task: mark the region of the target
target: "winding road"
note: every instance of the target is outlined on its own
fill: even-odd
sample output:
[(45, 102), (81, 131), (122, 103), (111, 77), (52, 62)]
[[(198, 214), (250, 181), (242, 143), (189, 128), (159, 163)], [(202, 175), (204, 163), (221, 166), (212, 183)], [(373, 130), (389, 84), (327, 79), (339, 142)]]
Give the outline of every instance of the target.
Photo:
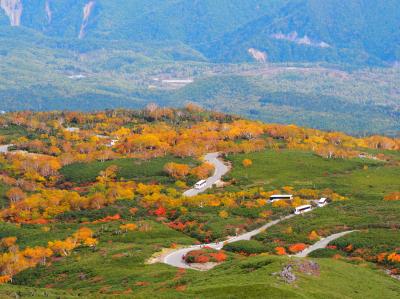
[(185, 263), (183, 258), (188, 252), (205, 247), (211, 248), (217, 250), (221, 250), (224, 244), (231, 243), (244, 240), (250, 240), (254, 236), (275, 225), (282, 221), (289, 219), (296, 215), (292, 214), (287, 216), (286, 216), (268, 223), (259, 228), (256, 229), (238, 236), (232, 237), (222, 242), (213, 243), (197, 245), (192, 246), (175, 250), (164, 257), (163, 263), (176, 267), (180, 268), (195, 269), (186, 263)]
[(302, 258), (307, 257), (310, 253), (319, 249), (322, 249), (327, 247), (329, 243), (333, 241), (351, 233), (355, 231), (346, 231), (340, 233), (334, 234), (322, 239), (311, 246), (307, 248), (303, 251), (295, 255), (295, 257), (299, 257)]
[[(221, 250), (225, 244), (245, 240), (249, 240), (254, 236), (259, 234), (265, 230), (281, 222), (296, 216), (295, 214), (291, 214), (268, 223), (256, 229), (234, 237), (229, 238), (223, 242), (195, 245), (188, 247), (177, 249), (163, 257), (162, 262), (171, 266), (179, 268), (200, 270), (192, 267), (184, 261), (184, 256), (191, 251), (207, 247), (217, 250)], [(204, 160), (214, 165), (215, 169), (214, 175), (207, 179), (206, 186), (201, 189), (190, 189), (183, 194), (188, 197), (195, 196), (212, 187), (216, 183), (229, 171), (229, 167), (225, 165), (223, 161), (219, 159), (219, 153), (211, 153), (206, 155)], [(294, 256), (300, 258), (305, 257), (312, 252), (319, 249), (325, 248), (330, 242), (350, 233), (354, 231), (347, 231), (341, 233), (335, 234), (322, 239), (303, 251)]]
[(229, 172), (229, 168), (219, 157), (220, 154), (218, 152), (216, 153), (210, 153), (206, 155), (205, 156), (204, 161), (212, 164), (215, 168), (214, 174), (206, 180), (206, 184), (203, 188), (199, 189), (195, 189), (195, 188), (188, 190), (182, 194), (185, 195), (183, 196), (190, 197), (195, 196), (207, 190), (208, 189), (212, 188), (212, 186), (222, 179), (222, 178), (225, 174)]

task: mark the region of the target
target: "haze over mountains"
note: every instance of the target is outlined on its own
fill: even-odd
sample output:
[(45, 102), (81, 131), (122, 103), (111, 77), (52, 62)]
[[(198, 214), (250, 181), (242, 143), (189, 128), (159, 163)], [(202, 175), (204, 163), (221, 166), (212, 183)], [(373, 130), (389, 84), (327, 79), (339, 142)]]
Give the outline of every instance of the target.
[[(233, 112), (268, 121), (290, 122), (327, 129), (340, 129), (352, 133), (384, 133), (392, 135), (399, 131), (400, 91), (396, 79), (400, 73), (397, 67), (400, 60), (400, 2), (395, 0), (380, 1), (376, 0), (205, 0), (201, 1), (185, 0), (56, 0), (0, 0), (0, 110), (27, 109), (80, 109), (85, 110), (120, 107), (137, 108), (152, 102), (177, 106), (189, 101), (195, 101), (206, 107), (228, 112)], [(172, 86), (162, 83), (177, 79), (193, 83), (181, 90), (182, 85)], [(366, 72), (366, 67), (374, 67)]]
[(105, 42), (111, 40), (126, 40), (139, 42), (160, 41), (178, 41), (184, 43), (197, 50), (212, 61), (252, 61), (248, 49), (253, 48), (266, 53), (270, 61), (320, 61), (374, 64), (392, 63), (399, 60), (400, 54), (400, 3), (395, 0), (382, 1), (376, 0), (352, 0), (348, 1), (330, 0), (321, 1), (315, 0), (217, 0), (194, 1), (184, 0), (144, 0), (131, 1), (89, 0), (63, 0), (59, 1), (43, 0), (1, 0), (3, 10), (0, 16), (0, 25), (23, 26), (53, 37), (62, 38), (96, 39)]

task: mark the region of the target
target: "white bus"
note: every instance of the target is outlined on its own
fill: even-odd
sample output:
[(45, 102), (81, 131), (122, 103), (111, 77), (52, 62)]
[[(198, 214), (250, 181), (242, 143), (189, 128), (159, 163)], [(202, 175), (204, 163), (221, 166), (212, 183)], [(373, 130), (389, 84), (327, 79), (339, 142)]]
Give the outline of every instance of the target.
[(201, 189), (206, 186), (206, 180), (202, 180), (198, 182), (194, 185), (195, 190), (196, 189)]
[(270, 195), (269, 202), (271, 203), (282, 200), (293, 200), (293, 195), (272, 195), (271, 197)]
[(294, 214), (298, 215), (309, 212), (312, 210), (312, 206), (310, 205), (302, 205), (304, 206), (300, 206), (295, 209)]
[(328, 199), (326, 198), (321, 198), (317, 203), (318, 207), (323, 207), (327, 205), (328, 203)]

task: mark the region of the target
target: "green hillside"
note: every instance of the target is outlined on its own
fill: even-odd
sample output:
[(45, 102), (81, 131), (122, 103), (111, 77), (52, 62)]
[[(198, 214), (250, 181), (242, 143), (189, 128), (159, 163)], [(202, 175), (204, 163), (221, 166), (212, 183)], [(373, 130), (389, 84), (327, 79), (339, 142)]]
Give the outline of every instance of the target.
[[(270, 61), (322, 61), (374, 65), (393, 62), (399, 59), (399, 32), (391, 29), (398, 27), (400, 22), (397, 12), (400, 8), (398, 1), (392, 0), (383, 2), (376, 0), (353, 0), (349, 1), (331, 0), (322, 2), (314, 0), (256, 0), (244, 1), (210, 0), (194, 2), (186, 0), (118, 1), (101, 0), (91, 1), (75, 0), (71, 1), (19, 0), (21, 7), (21, 16), (18, 20), (18, 25), (36, 30), (52, 37), (65, 38), (95, 39), (104, 46), (110, 41), (139, 41), (145, 43), (152, 41), (179, 41), (199, 50), (212, 61), (251, 61), (251, 57), (247, 52), (249, 48), (256, 48), (267, 53)], [(0, 11), (0, 23), (4, 28), (10, 23), (4, 11)], [(18, 15), (18, 8), (14, 8), (14, 14)], [(86, 6), (87, 15), (82, 14)]]
[(398, 31), (391, 30), (399, 26), (400, 18), (397, 12), (400, 8), (399, 2), (394, 0), (382, 2), (378, 0), (356, 0), (348, 1), (330, 0), (321, 2), (316, 0), (300, 0), (298, 1), (287, 1), (288, 5), (284, 5), (260, 18), (243, 26), (234, 32), (228, 34), (211, 46), (207, 45), (205, 47), (208, 57), (222, 61), (251, 61), (247, 52), (248, 48), (255, 48), (266, 53), (271, 61), (325, 61), (333, 63), (340, 62), (354, 64), (379, 64), (386, 62), (399, 60), (398, 46), (400, 38)]

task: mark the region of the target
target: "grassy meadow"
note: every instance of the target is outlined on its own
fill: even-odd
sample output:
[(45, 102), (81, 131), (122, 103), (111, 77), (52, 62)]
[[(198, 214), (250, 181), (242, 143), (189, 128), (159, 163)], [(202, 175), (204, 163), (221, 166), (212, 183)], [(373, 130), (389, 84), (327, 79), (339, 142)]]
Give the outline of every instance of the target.
[[(322, 189), (329, 188), (349, 198), (348, 200), (332, 203), (325, 207), (298, 217), (293, 218), (270, 228), (266, 231), (254, 237), (254, 240), (259, 242), (257, 246), (263, 246), (264, 251), (275, 252), (276, 240), (280, 240), (281, 244), (288, 245), (296, 243), (302, 243), (311, 244), (315, 242), (310, 240), (308, 236), (313, 230), (323, 236), (346, 230), (357, 229), (365, 231), (362, 235), (365, 244), (369, 242), (367, 237), (369, 233), (372, 248), (389, 247), (393, 250), (398, 247), (388, 246), (397, 238), (392, 238), (393, 234), (398, 234), (400, 207), (400, 203), (396, 201), (383, 201), (384, 196), (389, 193), (400, 190), (400, 168), (392, 163), (387, 163), (366, 159), (325, 159), (308, 152), (287, 150), (276, 151), (268, 150), (263, 152), (248, 154), (234, 155), (227, 158), (233, 163), (233, 170), (226, 178), (234, 179), (235, 185), (228, 187), (234, 190), (251, 187), (262, 187), (266, 190), (270, 190), (288, 185), (298, 188), (309, 188)], [(242, 162), (246, 158), (253, 160), (253, 165), (248, 168), (243, 167)], [(393, 159), (397, 160), (398, 154), (394, 152), (387, 152), (388, 155), (393, 155)], [(339, 241), (353, 238), (353, 234), (339, 239)], [(372, 242), (377, 233), (377, 228), (381, 237)], [(356, 233), (354, 238), (359, 239)]]
[(5, 194), (8, 188), (4, 185), (5, 184), (0, 183), (0, 208), (1, 208), (5, 207), (8, 203), (8, 201), (5, 196)]
[(153, 181), (160, 182), (161, 184), (173, 182), (163, 170), (165, 164), (172, 162), (187, 164), (194, 166), (198, 164), (198, 162), (189, 158), (181, 159), (168, 156), (167, 157), (157, 158), (145, 161), (136, 159), (120, 159), (111, 161), (99, 162), (99, 161), (87, 163), (77, 163), (66, 166), (60, 170), (66, 181), (79, 184), (86, 183), (90, 183), (95, 181), (100, 172), (104, 170), (108, 167), (114, 165), (118, 166), (118, 172), (117, 176), (120, 180), (122, 178), (142, 182), (149, 182)]
[[(400, 176), (400, 168), (395, 166), (369, 159), (325, 159), (310, 152), (291, 150), (282, 150), (278, 151), (270, 150), (248, 154), (243, 154), (228, 156), (233, 165), (233, 170), (228, 174), (227, 178), (235, 179), (236, 183), (230, 189), (238, 189), (250, 187), (264, 187), (266, 190), (271, 189), (280, 188), (284, 186), (292, 186), (296, 188), (314, 188), (319, 189), (330, 188), (342, 195), (348, 196), (354, 199), (382, 199), (385, 194), (399, 189), (400, 183), (398, 179)], [(248, 168), (243, 167), (242, 162), (246, 158), (253, 160), (253, 165)]]
[[(309, 152), (289, 150), (268, 150), (256, 153), (228, 155), (233, 167), (226, 178), (235, 181), (224, 191), (237, 191), (253, 187), (263, 187), (266, 191), (285, 186), (320, 189), (329, 188), (350, 199), (332, 203), (328, 206), (283, 222), (254, 237), (251, 242), (231, 245), (228, 261), (207, 272), (199, 272), (192, 270), (181, 270), (159, 263), (148, 265), (146, 261), (164, 248), (172, 248), (178, 245), (191, 245), (204, 240), (196, 231), (177, 231), (158, 221), (157, 217), (151, 216), (133, 200), (122, 200), (99, 210), (71, 211), (57, 216), (57, 222), (44, 225), (19, 225), (0, 223), (0, 239), (7, 236), (17, 236), (20, 248), (46, 245), (48, 241), (65, 239), (82, 226), (90, 227), (99, 241), (96, 248), (78, 248), (66, 257), (53, 259), (50, 264), (26, 270), (16, 275), (12, 284), (0, 288), (0, 298), (15, 298), (15, 294), (21, 297), (38, 298), (102, 298), (108, 296), (119, 298), (259, 298), (400, 298), (400, 285), (374, 264), (367, 262), (351, 263), (330, 258), (314, 258), (320, 268), (318, 273), (310, 275), (299, 271), (296, 259), (270, 255), (276, 246), (275, 239), (287, 245), (299, 242), (311, 244), (308, 236), (313, 229), (323, 236), (349, 229), (361, 229), (360, 233), (349, 235), (335, 241), (339, 244), (360, 244), (378, 250), (394, 250), (398, 241), (398, 231), (394, 228), (399, 225), (400, 202), (383, 201), (383, 196), (391, 191), (399, 190), (400, 169), (392, 164), (371, 160), (356, 159), (342, 160), (324, 159)], [(165, 157), (140, 162), (133, 159), (123, 159), (101, 163), (73, 164), (62, 169), (65, 180), (71, 181), (78, 185), (93, 182), (100, 171), (111, 165), (119, 166), (118, 177), (146, 182), (174, 183), (162, 171), (166, 162), (173, 161), (195, 165), (196, 160)], [(185, 214), (176, 213), (176, 220), (183, 222), (195, 221), (203, 226), (204, 231), (213, 233), (212, 238), (222, 238), (236, 231), (227, 229), (238, 227), (254, 228), (264, 224), (256, 221), (264, 208), (191, 207)], [(297, 280), (292, 284), (285, 283), (277, 274), (288, 264), (293, 265)], [(130, 232), (121, 231), (120, 224), (128, 222), (138, 223), (139, 230)], [(121, 220), (104, 223), (95, 223), (97, 219), (116, 214), (121, 214)], [(239, 254), (241, 246), (249, 248), (259, 255), (250, 257)], [(242, 162), (247, 157), (254, 162), (249, 168), (243, 167)], [(291, 210), (274, 210), (274, 219)], [(227, 209), (228, 217), (223, 219), (218, 213)], [(136, 206), (138, 210), (134, 216), (128, 211)], [(211, 193), (220, 191), (212, 188)], [(289, 226), (292, 233), (287, 233)]]

